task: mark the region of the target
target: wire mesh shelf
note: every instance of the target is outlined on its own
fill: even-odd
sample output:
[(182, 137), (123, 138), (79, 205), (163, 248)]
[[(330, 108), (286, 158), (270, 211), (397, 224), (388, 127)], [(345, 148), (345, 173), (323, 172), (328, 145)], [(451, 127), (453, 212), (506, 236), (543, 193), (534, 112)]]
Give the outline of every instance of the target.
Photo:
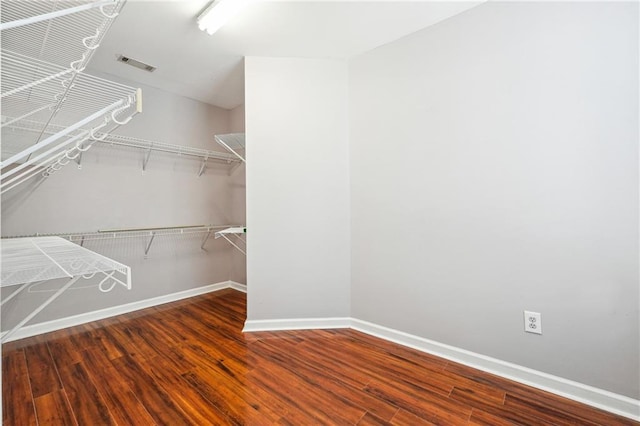
[[(141, 93), (138, 89), (85, 74), (84, 70), (113, 21), (124, 5), (124, 0), (74, 1), (8, 0), (2, 2), (0, 29), (2, 33), (0, 98), (2, 102), (2, 170), (0, 188), (3, 193), (38, 175), (47, 177), (89, 148), (99, 132), (104, 135), (126, 123), (137, 113), (141, 112)], [(37, 129), (23, 130), (34, 123), (40, 123)], [(56, 126), (64, 128), (52, 134), (49, 129)], [(22, 131), (14, 128), (9, 131), (9, 126), (22, 126)], [(78, 134), (73, 133), (82, 129), (87, 129)]]
[(118, 283), (130, 291), (131, 287), (131, 271), (129, 267), (99, 254), (86, 249), (59, 237), (44, 237), (4, 239), (0, 241), (2, 273), (0, 275), (0, 287), (7, 287), (20, 286), (6, 297), (1, 298), (0, 306), (11, 300), (25, 289), (44, 281), (59, 279), (69, 280), (50, 297), (29, 313), (16, 325), (10, 330), (3, 334), (0, 341), (4, 342), (12, 335), (68, 289), (81, 278), (90, 279), (97, 275), (102, 278), (98, 286), (101, 292), (110, 292)]
[(230, 134), (222, 134), (214, 136), (215, 141), (222, 146), (231, 153), (244, 163), (246, 163), (245, 156), (245, 133), (232, 133)]
[[(203, 174), (208, 161), (216, 161), (231, 164), (237, 164), (241, 161), (232, 154), (183, 145), (172, 144), (159, 141), (150, 140), (115, 134), (111, 133), (104, 134), (100, 132), (95, 132), (92, 138), (90, 134), (89, 139), (101, 145), (108, 146), (125, 147), (137, 149), (145, 152), (143, 164), (143, 171), (145, 170), (150, 157), (151, 152), (160, 152), (200, 160), (201, 164), (198, 174), (199, 176)], [(4, 127), (4, 131), (13, 133), (12, 140), (19, 140), (20, 135), (39, 132), (43, 124), (32, 120), (23, 120), (19, 123), (11, 123)], [(64, 126), (54, 125), (49, 125), (45, 135), (50, 135), (58, 132), (64, 130)], [(79, 129), (69, 134), (69, 137), (78, 136), (87, 129)], [(12, 153), (10, 146), (2, 149)], [(10, 121), (11, 117), (4, 117), (4, 121)]]
[(121, 239), (145, 238), (147, 241), (145, 247), (145, 255), (148, 255), (151, 247), (156, 238), (160, 237), (177, 236), (187, 236), (204, 235), (199, 248), (204, 249), (205, 245), (212, 233), (216, 234), (227, 229), (245, 229), (238, 225), (226, 225), (197, 225), (175, 226), (144, 228), (133, 228), (123, 229), (101, 230), (89, 232), (55, 233), (41, 234), (22, 236), (2, 237), (2, 241), (7, 239), (14, 240), (35, 238), (42, 237), (56, 237), (64, 239), (81, 246), (88, 242)]

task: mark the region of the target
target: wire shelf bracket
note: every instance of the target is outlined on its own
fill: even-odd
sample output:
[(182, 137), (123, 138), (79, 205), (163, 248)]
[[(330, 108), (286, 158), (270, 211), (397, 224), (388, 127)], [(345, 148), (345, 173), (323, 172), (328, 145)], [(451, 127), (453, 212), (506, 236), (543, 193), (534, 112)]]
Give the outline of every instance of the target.
[[(243, 254), (246, 255), (246, 241), (241, 237), (246, 236), (246, 227), (230, 227), (215, 233), (215, 238), (223, 238), (231, 244), (235, 248)], [(230, 237), (236, 237), (235, 241)]]

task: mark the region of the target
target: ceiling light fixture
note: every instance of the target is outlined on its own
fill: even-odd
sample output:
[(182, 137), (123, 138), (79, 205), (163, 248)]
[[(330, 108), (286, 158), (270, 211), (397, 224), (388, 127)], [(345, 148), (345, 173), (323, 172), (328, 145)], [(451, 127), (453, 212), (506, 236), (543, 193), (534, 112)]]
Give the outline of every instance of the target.
[(211, 35), (217, 31), (251, 3), (254, 0), (215, 0), (198, 16), (197, 21), (199, 28)]

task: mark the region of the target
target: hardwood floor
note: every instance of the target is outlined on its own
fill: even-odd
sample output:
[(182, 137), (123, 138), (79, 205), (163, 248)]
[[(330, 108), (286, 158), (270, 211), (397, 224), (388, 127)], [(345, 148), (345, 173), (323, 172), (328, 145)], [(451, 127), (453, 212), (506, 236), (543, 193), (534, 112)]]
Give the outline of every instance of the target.
[(569, 425), (633, 425), (638, 423), (501, 378), (351, 330), (276, 332), (245, 334), (241, 333), (246, 311), (245, 295), (232, 289), (6, 344), (3, 348), (3, 421), (5, 425), (224, 425), (228, 424), (287, 425), (341, 424), (350, 425)]

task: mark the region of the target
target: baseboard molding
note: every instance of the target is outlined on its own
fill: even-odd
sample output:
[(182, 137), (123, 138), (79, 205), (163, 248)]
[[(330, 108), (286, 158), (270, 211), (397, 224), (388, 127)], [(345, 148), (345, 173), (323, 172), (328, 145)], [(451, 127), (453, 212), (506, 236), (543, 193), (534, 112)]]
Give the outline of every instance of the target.
[(222, 282), (196, 288), (161, 296), (121, 305), (72, 316), (50, 321), (25, 326), (10, 337), (7, 342), (34, 336), (111, 317), (132, 312), (143, 309), (185, 299), (204, 294), (218, 291), (229, 288), (246, 293), (246, 285), (231, 281)]
[(246, 320), (243, 332), (273, 331), (282, 330), (324, 329), (349, 328), (351, 324), (351, 319), (347, 317), (343, 318), (316, 318), (294, 319), (255, 320)]
[(351, 327), (355, 330), (444, 358), (543, 390), (636, 420), (640, 420), (640, 401), (628, 397), (525, 367), (427, 339), (357, 319), (351, 319)]
[(234, 281), (229, 281), (229, 288), (245, 293), (247, 293), (247, 286), (244, 284), (239, 283)]

